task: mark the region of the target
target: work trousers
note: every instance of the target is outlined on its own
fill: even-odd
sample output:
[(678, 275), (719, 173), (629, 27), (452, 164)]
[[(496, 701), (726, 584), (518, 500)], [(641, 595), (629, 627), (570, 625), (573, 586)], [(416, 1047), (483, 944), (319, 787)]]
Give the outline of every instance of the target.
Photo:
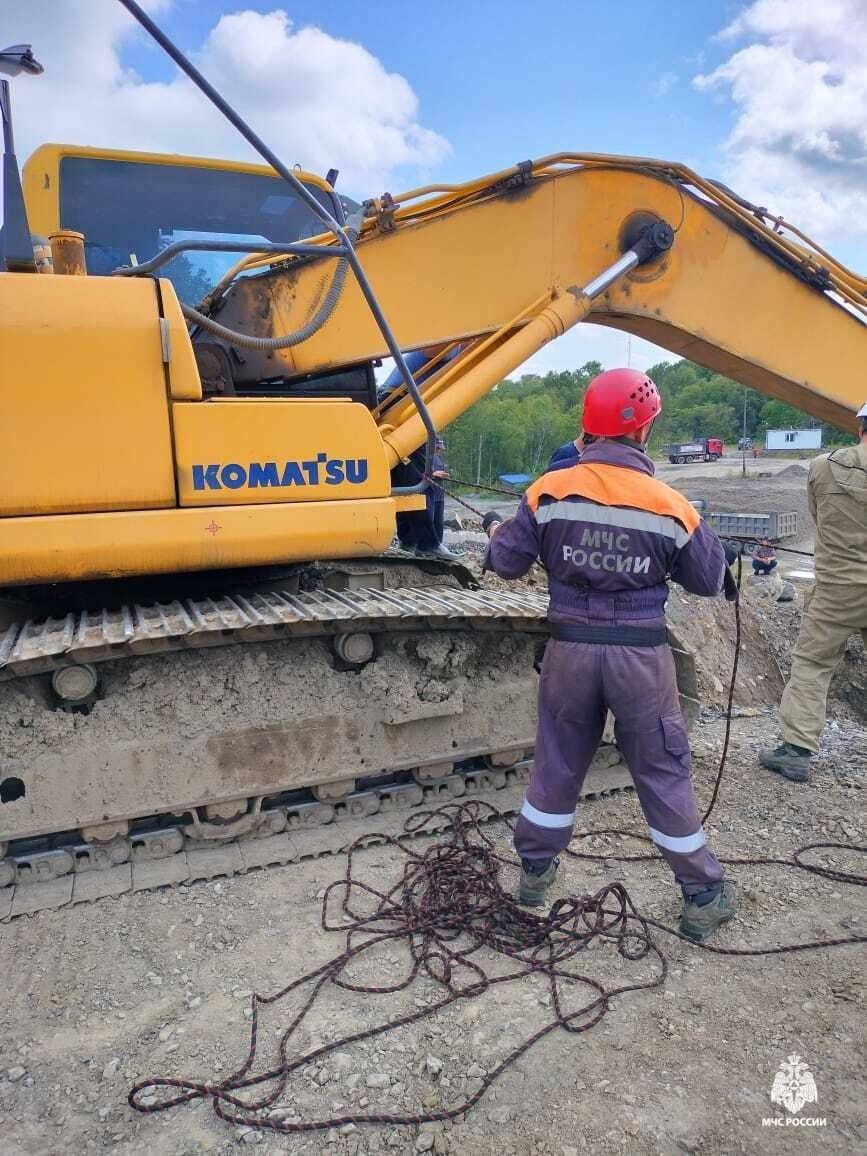
[(860, 631), (867, 648), (867, 584), (828, 584), (820, 581), (806, 597), (798, 640), (792, 655), (792, 665), (788, 683), (783, 694), (780, 712), (784, 741), (814, 752), (818, 750), (826, 715), (828, 690), (832, 676), (844, 653), (848, 637)]
[(444, 525), (444, 493), (432, 485), (426, 492), (426, 510), (397, 514), (397, 526), (399, 541), (404, 549), (415, 549), (423, 551), (434, 551), (442, 544)]
[(614, 714), (616, 742), (629, 766), (653, 842), (668, 862), (686, 897), (714, 888), (724, 878), (720, 864), (707, 847), (692, 786), (690, 749), (678, 697), (674, 659), (668, 646), (642, 647), (550, 641), (547, 646), (540, 680), (537, 738), (534, 764), (525, 801), (515, 828), (514, 847), (523, 860), (549, 860), (568, 845), (573, 833), (577, 800), (586, 774), (602, 736), (608, 709)]
[[(441, 486), (431, 483), (425, 493), (425, 510), (398, 513), (396, 519), (398, 536), (401, 546), (407, 550), (435, 551), (443, 541), (445, 495)], [(416, 485), (424, 475), (424, 448), (414, 452), (407, 463), (399, 463), (392, 472), (392, 484), (397, 486)]]

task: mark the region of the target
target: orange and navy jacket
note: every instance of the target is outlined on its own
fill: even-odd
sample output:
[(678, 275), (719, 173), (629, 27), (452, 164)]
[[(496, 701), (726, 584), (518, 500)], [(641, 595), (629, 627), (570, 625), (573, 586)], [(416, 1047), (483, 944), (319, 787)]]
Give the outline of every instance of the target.
[(669, 577), (693, 594), (713, 596), (721, 592), (726, 558), (721, 543), (683, 496), (654, 477), (653, 463), (637, 446), (602, 439), (586, 448), (579, 464), (547, 472), (527, 489), (516, 515), (501, 525), (490, 541), (483, 565), (507, 579), (521, 577), (538, 558), (548, 572), (550, 598), (549, 617), (552, 621), (655, 625), (663, 622)]

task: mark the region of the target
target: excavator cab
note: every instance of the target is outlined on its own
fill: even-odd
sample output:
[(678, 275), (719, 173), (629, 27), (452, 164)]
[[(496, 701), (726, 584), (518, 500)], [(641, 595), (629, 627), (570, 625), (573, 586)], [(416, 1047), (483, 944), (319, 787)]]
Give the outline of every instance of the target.
[[(321, 233), (321, 222), (267, 166), (198, 158), (50, 144), (38, 148), (24, 166), (23, 185), (32, 231), (44, 238), (64, 229), (82, 234), (87, 275), (108, 276), (120, 267), (145, 263), (171, 246), (193, 243), (238, 245), (238, 250), (186, 249), (161, 268), (160, 276), (170, 281), (180, 303), (195, 307), (210, 294), (243, 254), (242, 245), (252, 254), (269, 245), (290, 244)], [(193, 334), (194, 352), (204, 394), (235, 394), (264, 397), (350, 398), (371, 408), (376, 404), (373, 362), (323, 374), (301, 374), (289, 380), (279, 372), (236, 385), (241, 366), (237, 352), (203, 334)], [(338, 195), (328, 182), (312, 174), (298, 173), (299, 179), (321, 205), (348, 213), (358, 208), (354, 201)]]

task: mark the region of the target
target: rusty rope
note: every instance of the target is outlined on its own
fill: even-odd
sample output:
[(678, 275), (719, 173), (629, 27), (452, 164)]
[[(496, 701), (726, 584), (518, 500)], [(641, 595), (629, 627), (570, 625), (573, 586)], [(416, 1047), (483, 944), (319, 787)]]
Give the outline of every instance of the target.
[[(322, 928), (345, 934), (344, 950), (272, 995), (252, 994), (250, 1042), (246, 1058), (237, 1071), (215, 1083), (155, 1076), (137, 1082), (127, 1096), (130, 1106), (143, 1113), (160, 1112), (196, 1100), (210, 1100), (215, 1114), (228, 1123), (283, 1133), (313, 1132), (352, 1125), (406, 1126), (453, 1120), (472, 1108), (511, 1064), (557, 1028), (576, 1035), (590, 1030), (605, 1017), (615, 996), (660, 986), (667, 975), (668, 964), (652, 933), (653, 928), (693, 944), (677, 930), (641, 914), (621, 881), (607, 884), (594, 893), (558, 899), (544, 916), (523, 909), (503, 886), (500, 869), (514, 860), (501, 855), (483, 825), (494, 818), (512, 829), (513, 823), (494, 806), (477, 800), (447, 805), (412, 816), (405, 824), (406, 835), (435, 834), (444, 821), (448, 827), (438, 840), (418, 851), (399, 836), (385, 840), (403, 853), (400, 877), (382, 890), (354, 875), (354, 855), (381, 836), (361, 836), (348, 851), (345, 875), (327, 886), (322, 907)], [(268, 1114), (300, 1068), (344, 1048), (423, 1020), (457, 1001), (472, 999), (500, 984), (511, 984), (528, 976), (544, 977), (550, 992), (552, 1018), (522, 1039), (481, 1081), (481, 1086), (456, 1105), (418, 1113), (353, 1112), (317, 1119), (289, 1120)], [(330, 986), (361, 995), (397, 993), (406, 989), (421, 975), (440, 985), (441, 997), (431, 1004), (300, 1054), (294, 1050), (295, 1037), (323, 991)], [(655, 968), (648, 978), (611, 988), (570, 965), (595, 942), (610, 944), (624, 960), (652, 960)], [(278, 1042), (279, 1064), (256, 1075), (259, 1009), (277, 1003), (306, 986), (310, 990)], [(391, 984), (362, 983), (347, 972), (351, 964), (381, 944), (405, 946), (407, 965), (406, 977)], [(867, 851), (849, 844), (815, 844), (797, 850), (790, 859), (736, 859), (727, 862), (796, 868), (839, 882), (865, 885), (867, 877), (803, 861), (807, 851)], [(771, 947), (742, 949), (692, 944), (719, 955), (764, 956), (867, 942), (867, 936), (852, 936)], [(566, 850), (575, 859), (657, 860), (656, 853), (626, 856)], [(485, 950), (512, 966), (505, 974), (491, 974), (480, 961)], [(583, 1003), (572, 1007), (574, 985), (584, 988)], [(155, 1104), (140, 1102), (144, 1093), (164, 1093)]]

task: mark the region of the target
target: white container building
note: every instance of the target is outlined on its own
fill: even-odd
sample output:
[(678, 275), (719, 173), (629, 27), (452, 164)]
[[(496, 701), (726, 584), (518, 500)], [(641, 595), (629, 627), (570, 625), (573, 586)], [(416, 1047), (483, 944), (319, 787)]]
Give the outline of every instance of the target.
[(765, 449), (775, 451), (798, 450), (818, 450), (822, 448), (822, 428), (813, 429), (791, 429), (767, 430), (765, 437)]

